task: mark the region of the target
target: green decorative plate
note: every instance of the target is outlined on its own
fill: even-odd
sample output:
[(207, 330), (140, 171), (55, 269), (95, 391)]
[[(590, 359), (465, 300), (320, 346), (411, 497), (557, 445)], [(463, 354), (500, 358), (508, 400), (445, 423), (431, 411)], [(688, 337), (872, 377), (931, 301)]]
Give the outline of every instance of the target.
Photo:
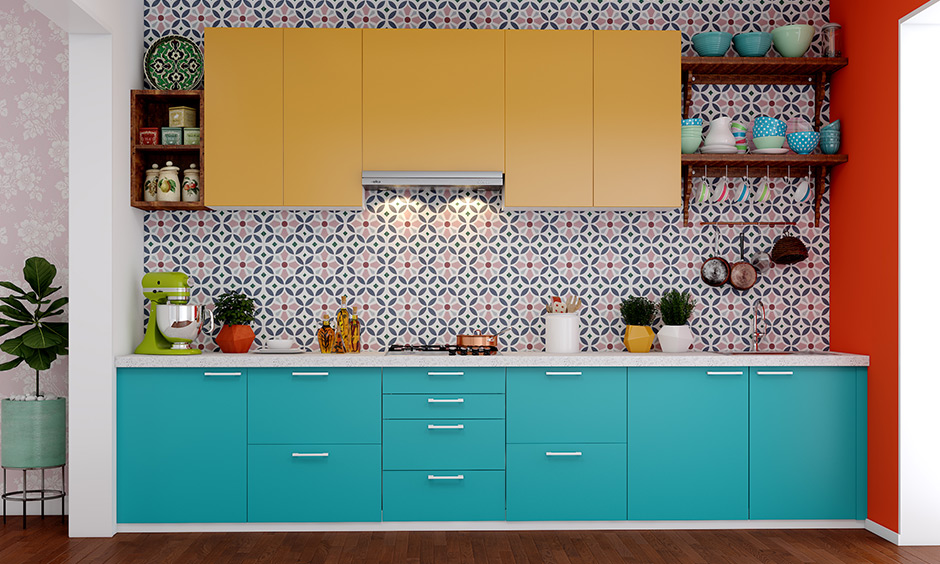
[(163, 90), (190, 90), (198, 88), (203, 79), (204, 67), (203, 54), (197, 45), (190, 39), (176, 35), (168, 35), (160, 38), (151, 45), (147, 51), (144, 60), (144, 71), (147, 81), (152, 88)]

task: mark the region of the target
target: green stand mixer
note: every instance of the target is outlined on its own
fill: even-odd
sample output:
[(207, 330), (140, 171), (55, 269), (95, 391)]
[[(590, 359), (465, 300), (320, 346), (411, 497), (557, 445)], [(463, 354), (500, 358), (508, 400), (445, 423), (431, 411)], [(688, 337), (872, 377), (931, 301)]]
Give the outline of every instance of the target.
[(209, 322), (209, 331), (213, 331), (214, 325), (212, 313), (203, 306), (188, 304), (192, 292), (186, 274), (175, 272), (152, 272), (144, 275), (142, 280), (143, 294), (150, 302), (150, 315), (144, 339), (136, 349), (134, 354), (169, 355), (186, 355), (201, 354), (201, 350), (189, 345), (198, 335), (207, 313)]

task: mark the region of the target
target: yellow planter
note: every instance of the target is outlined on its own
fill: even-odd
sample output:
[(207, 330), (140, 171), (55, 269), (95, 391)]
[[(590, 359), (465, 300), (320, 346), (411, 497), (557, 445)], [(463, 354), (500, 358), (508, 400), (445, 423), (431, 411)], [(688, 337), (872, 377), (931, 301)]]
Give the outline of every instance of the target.
[(655, 334), (650, 326), (642, 326), (628, 325), (625, 332), (624, 343), (628, 351), (632, 353), (645, 353), (649, 352), (655, 339)]

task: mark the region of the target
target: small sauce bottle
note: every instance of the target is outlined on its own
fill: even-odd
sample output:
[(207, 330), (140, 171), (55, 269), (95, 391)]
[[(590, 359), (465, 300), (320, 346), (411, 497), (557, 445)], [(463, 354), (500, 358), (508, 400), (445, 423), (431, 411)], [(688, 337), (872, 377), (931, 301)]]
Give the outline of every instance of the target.
[(350, 335), (349, 352), (358, 353), (361, 351), (361, 322), (357, 313), (357, 307), (353, 307), (350, 323)]
[(317, 336), (321, 353), (327, 354), (332, 353), (336, 339), (336, 334), (334, 330), (330, 325), (330, 317), (326, 314), (324, 314), (321, 328), (317, 331)]

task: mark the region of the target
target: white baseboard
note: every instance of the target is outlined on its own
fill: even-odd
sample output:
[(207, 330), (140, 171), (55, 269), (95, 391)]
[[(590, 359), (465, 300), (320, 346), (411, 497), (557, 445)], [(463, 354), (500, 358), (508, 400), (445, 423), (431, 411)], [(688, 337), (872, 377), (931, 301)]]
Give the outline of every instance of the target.
[(393, 531), (509, 531), (532, 530), (697, 530), (722, 529), (866, 529), (866, 522), (854, 520), (734, 520), (730, 521), (542, 521), (520, 522), (495, 521), (445, 522), (395, 522), (353, 523), (191, 523), (117, 524), (117, 533), (164, 532), (317, 532), (340, 531), (358, 532)]
[(871, 520), (865, 520), (865, 529), (894, 544), (899, 546), (899, 534)]

